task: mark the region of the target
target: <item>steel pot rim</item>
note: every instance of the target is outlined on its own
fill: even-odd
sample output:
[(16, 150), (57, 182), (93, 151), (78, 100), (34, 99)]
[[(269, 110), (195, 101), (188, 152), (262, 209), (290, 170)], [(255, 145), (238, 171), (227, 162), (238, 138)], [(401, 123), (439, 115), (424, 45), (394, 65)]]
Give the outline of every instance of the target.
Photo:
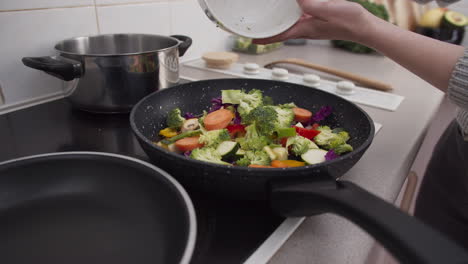
[[(74, 37), (66, 39), (60, 41), (54, 45), (54, 50), (61, 54), (71, 55), (85, 57), (109, 57), (130, 56), (141, 55), (153, 53), (163, 52), (177, 48), (182, 42), (174, 37), (162, 35), (155, 34), (137, 33), (111, 33), (107, 34), (99, 34), (84, 36)], [(141, 52), (135, 52), (112, 54), (95, 54), (91, 53), (81, 54), (83, 53), (65, 51), (59, 48), (59, 45), (64, 43), (67, 41), (73, 41), (83, 39), (88, 39), (94, 37), (117, 36), (119, 35), (140, 36), (146, 36), (159, 37), (174, 40), (176, 44), (167, 48), (150, 50)]]

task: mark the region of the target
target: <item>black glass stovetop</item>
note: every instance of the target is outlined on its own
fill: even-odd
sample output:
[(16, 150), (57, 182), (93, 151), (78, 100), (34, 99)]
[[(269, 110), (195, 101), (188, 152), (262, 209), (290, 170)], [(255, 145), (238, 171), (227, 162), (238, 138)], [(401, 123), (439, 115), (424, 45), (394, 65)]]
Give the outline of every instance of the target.
[[(72, 109), (70, 104), (64, 99), (50, 102), (6, 114), (0, 116), (0, 161), (26, 156), (54, 152), (77, 151), (89, 151), (108, 152), (130, 156), (149, 161), (133, 135), (129, 123), (129, 114), (110, 115), (94, 114)], [(199, 193), (188, 192), (196, 209), (198, 226), (196, 248), (191, 263), (243, 263), (274, 231), (284, 219), (273, 214), (269, 209), (267, 205), (262, 203), (216, 199)]]

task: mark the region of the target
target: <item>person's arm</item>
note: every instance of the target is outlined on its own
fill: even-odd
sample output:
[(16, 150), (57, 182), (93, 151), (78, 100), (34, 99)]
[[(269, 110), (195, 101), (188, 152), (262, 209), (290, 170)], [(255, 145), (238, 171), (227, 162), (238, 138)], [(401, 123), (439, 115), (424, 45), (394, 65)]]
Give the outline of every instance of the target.
[(393, 60), (441, 90), (447, 92), (452, 72), (457, 61), (463, 54), (464, 48), (429, 38), (397, 27), (373, 15), (358, 4), (342, 0), (321, 1), (317, 0), (297, 0), (304, 12), (304, 17), (287, 32), (269, 39), (255, 40), (256, 43), (268, 43), (293, 38), (332, 39), (348, 40), (360, 43), (371, 47)]
[(451, 44), (426, 37), (400, 28), (375, 17), (371, 21), (371, 26), (369, 31), (362, 37), (362, 43), (375, 49), (428, 82), (445, 92), (447, 91), (454, 67), (458, 60), (464, 54), (464, 47)]

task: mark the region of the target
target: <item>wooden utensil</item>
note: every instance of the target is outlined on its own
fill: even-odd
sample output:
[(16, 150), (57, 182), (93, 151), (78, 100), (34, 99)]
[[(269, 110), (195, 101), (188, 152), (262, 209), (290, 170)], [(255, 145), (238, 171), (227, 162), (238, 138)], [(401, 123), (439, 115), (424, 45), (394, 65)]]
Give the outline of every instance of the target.
[(287, 59), (275, 61), (266, 65), (265, 64), (265, 68), (271, 68), (271, 66), (278, 64), (289, 64), (296, 65), (308, 68), (327, 73), (358, 83), (366, 87), (382, 91), (390, 91), (393, 89), (390, 85), (374, 80), (369, 79), (352, 73), (346, 72), (331, 68), (319, 65), (314, 64), (304, 61), (300, 59), (290, 58), (292, 59)]

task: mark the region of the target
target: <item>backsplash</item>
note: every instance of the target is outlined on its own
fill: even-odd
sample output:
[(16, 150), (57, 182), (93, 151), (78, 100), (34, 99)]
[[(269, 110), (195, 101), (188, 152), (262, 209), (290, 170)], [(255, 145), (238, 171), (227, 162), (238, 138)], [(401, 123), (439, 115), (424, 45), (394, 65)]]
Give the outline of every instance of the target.
[(62, 93), (63, 82), (40, 71), (28, 68), (22, 64), (21, 59), (27, 56), (48, 56), (54, 54), (54, 45), (59, 41), (71, 37), (110, 33), (143, 33), (167, 35), (182, 34), (192, 37), (194, 41), (193, 45), (182, 59), (182, 61), (199, 57), (204, 51), (222, 50), (226, 49), (228, 34), (220, 30), (206, 18), (196, 0), (172, 0), (168, 1), (120, 0), (0, 0), (0, 33), (3, 37), (0, 52), (0, 82), (2, 86), (6, 105), (12, 105), (21, 104), (22, 102), (57, 96)]

